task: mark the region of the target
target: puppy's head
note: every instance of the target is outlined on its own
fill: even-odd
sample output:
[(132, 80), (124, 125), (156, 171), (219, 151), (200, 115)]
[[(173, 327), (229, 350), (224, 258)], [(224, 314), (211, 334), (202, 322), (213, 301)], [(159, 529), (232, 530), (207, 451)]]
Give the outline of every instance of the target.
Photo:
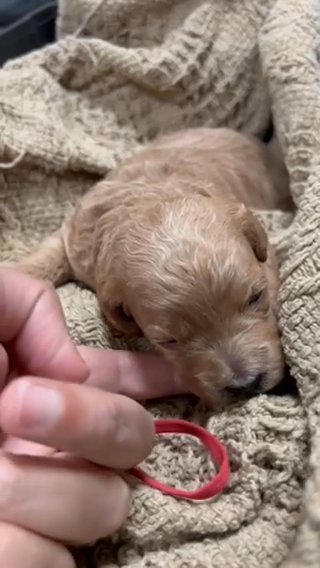
[(271, 389), (281, 380), (283, 372), (283, 358), (276, 316), (276, 300), (278, 285), (277, 270), (269, 248), (264, 230), (250, 211), (236, 203), (197, 196), (159, 203), (125, 213), (110, 246), (100, 255), (97, 264), (97, 292), (102, 310), (109, 322), (123, 333), (132, 335), (141, 332), (173, 363), (189, 390), (213, 402), (230, 395), (250, 395)]

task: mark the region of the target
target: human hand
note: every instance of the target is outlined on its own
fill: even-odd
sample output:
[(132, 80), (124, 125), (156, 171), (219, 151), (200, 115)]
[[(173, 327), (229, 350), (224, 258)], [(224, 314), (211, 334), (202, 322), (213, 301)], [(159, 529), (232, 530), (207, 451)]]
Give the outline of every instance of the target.
[(0, 455), (0, 564), (12, 568), (50, 567), (73, 568), (74, 562), (64, 543), (83, 544), (111, 534), (121, 526), (126, 518), (130, 501), (129, 489), (119, 471), (138, 464), (151, 450), (154, 438), (153, 422), (148, 413), (129, 396), (138, 399), (177, 393), (182, 390), (169, 365), (158, 355), (99, 350), (87, 347), (76, 349), (68, 335), (59, 301), (54, 291), (45, 284), (8, 269), (0, 269), (0, 380), (3, 390), (0, 400), (0, 423), (3, 434)]

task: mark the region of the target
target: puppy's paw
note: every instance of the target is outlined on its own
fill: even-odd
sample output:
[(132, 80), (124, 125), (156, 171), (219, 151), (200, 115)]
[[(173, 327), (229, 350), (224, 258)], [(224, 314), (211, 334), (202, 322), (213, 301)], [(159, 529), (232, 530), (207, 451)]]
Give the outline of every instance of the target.
[(0, 269), (8, 269), (25, 274), (34, 278), (39, 279), (43, 279), (42, 272), (39, 268), (39, 267), (34, 265), (22, 262), (14, 261), (10, 261), (6, 262), (0, 263)]

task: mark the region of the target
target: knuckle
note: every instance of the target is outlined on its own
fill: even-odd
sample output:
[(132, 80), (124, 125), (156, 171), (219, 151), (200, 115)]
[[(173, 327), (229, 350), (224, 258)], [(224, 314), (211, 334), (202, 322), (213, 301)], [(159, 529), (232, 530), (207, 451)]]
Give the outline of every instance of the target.
[(110, 472), (104, 472), (95, 477), (94, 482), (91, 486), (91, 490), (95, 485), (95, 490), (87, 492), (90, 497), (87, 507), (87, 514), (86, 521), (80, 525), (78, 518), (74, 518), (72, 524), (72, 541), (69, 533), (68, 542), (78, 546), (86, 545), (111, 535), (118, 531), (124, 524), (128, 515), (130, 503), (130, 492), (128, 486), (121, 477), (114, 473)]
[(22, 480), (20, 468), (14, 463), (14, 458), (1, 453), (0, 458), (0, 518), (11, 518), (14, 511), (19, 504), (20, 500), (20, 493), (19, 489), (21, 486)]
[(107, 419), (108, 438), (115, 441), (117, 445), (119, 436), (122, 430), (121, 424), (122, 420), (120, 418), (118, 405), (114, 397), (110, 396), (108, 399), (108, 412), (106, 413)]
[(20, 529), (9, 525), (1, 524), (0, 527), (0, 566), (10, 566), (10, 568), (20, 568), (21, 564), (21, 555), (26, 553), (25, 544), (25, 537), (23, 531)]
[[(124, 412), (122, 405), (120, 405), (117, 398), (111, 396), (108, 400), (108, 417), (107, 428), (108, 432), (107, 435), (109, 440), (112, 441), (112, 445), (117, 453), (125, 451), (128, 446), (128, 442), (133, 438), (132, 444), (134, 441), (134, 437), (133, 435), (135, 431), (136, 425), (132, 425), (128, 424), (128, 418)], [(128, 452), (129, 456), (132, 452)]]
[(154, 425), (153, 419), (145, 409), (134, 401), (127, 399), (124, 406), (124, 401), (119, 402), (119, 398), (111, 396), (108, 399), (108, 412), (106, 413), (104, 408), (104, 416), (107, 416), (107, 427), (107, 437), (112, 443), (113, 448), (117, 451), (118, 457), (121, 455), (121, 468), (127, 468), (137, 464), (144, 460), (153, 448), (155, 436)]
[(42, 568), (75, 568), (75, 564), (73, 559), (66, 548), (56, 543), (29, 532), (19, 527), (4, 523), (0, 523), (0, 566), (15, 568), (35, 568), (33, 567)]
[(113, 513), (108, 520), (108, 533), (111, 534), (115, 532), (121, 528), (125, 522), (128, 516), (131, 499), (131, 493), (129, 487), (125, 481), (119, 476), (114, 476), (114, 485), (113, 490), (115, 498), (116, 503), (113, 503), (113, 507), (112, 509)]

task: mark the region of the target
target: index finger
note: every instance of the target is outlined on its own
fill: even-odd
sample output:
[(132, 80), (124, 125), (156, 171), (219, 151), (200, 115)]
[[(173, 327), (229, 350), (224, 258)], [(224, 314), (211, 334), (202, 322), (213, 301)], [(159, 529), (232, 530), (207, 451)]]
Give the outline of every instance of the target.
[(85, 384), (107, 391), (127, 396), (136, 400), (145, 400), (186, 393), (186, 388), (172, 366), (161, 354), (153, 352), (133, 352), (118, 350), (107, 350), (81, 345), (78, 349), (89, 370), (89, 375)]
[(9, 343), (13, 351), (13, 355), (17, 360), (13, 361), (29, 373), (69, 381), (83, 382), (88, 375), (88, 370), (79, 353), (68, 334), (62, 308), (57, 295), (51, 285), (9, 268), (0, 268), (0, 343)]

